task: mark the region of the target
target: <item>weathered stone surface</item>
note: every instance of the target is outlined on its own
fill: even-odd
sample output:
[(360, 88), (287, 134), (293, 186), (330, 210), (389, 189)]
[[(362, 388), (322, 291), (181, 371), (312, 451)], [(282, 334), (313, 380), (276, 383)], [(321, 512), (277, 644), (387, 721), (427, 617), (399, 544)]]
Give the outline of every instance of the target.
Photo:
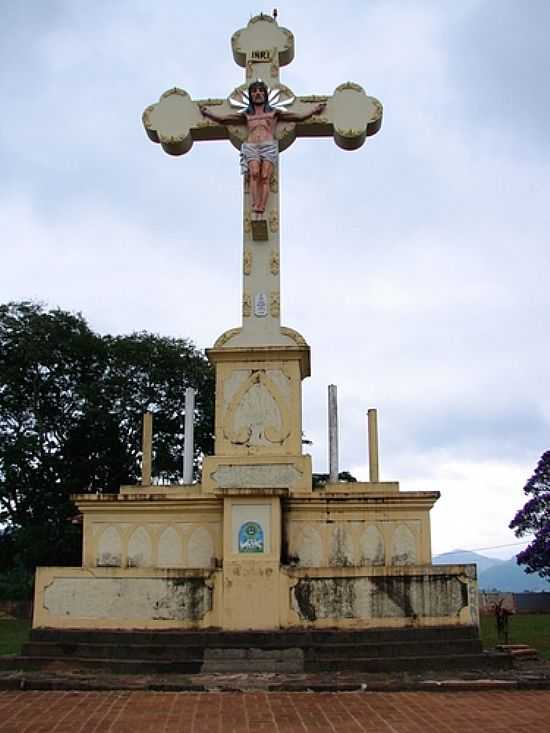
[(406, 524), (401, 524), (395, 529), (393, 537), (391, 556), (391, 565), (406, 565), (415, 564), (417, 560), (416, 540), (410, 528)]
[(469, 604), (468, 585), (455, 576), (421, 574), (415, 575), (375, 575), (368, 577), (325, 577), (301, 578), (291, 593), (293, 606), (301, 619), (312, 622), (318, 619), (345, 618), (367, 619), (418, 617), (458, 617), (460, 610)]
[(122, 548), (121, 537), (119, 531), (114, 527), (101, 527), (101, 534), (97, 545), (96, 566), (117, 567), (121, 566)]
[(145, 527), (139, 526), (133, 531), (128, 544), (128, 567), (150, 567), (153, 565), (152, 558), (152, 545), (150, 536)]
[(44, 590), (44, 607), (51, 615), (78, 618), (141, 620), (197, 620), (203, 617), (212, 607), (211, 591), (202, 578), (143, 578), (137, 577), (115, 578), (57, 578)]
[(306, 524), (299, 533), (297, 541), (291, 551), (294, 557), (296, 557), (298, 566), (303, 567), (318, 567), (322, 565), (323, 558), (322, 541), (320, 533), (316, 527)]
[(330, 525), (330, 546), (329, 565), (337, 567), (346, 567), (354, 564), (353, 549), (353, 544), (351, 534), (347, 525), (353, 524), (340, 522)]
[(280, 369), (236, 369), (224, 380), (224, 415), (223, 419), (225, 436), (233, 444), (246, 444), (250, 446), (265, 446), (275, 443), (282, 443), (288, 436), (290, 430), (289, 423), (289, 404), (291, 389), (289, 377)]
[(181, 536), (174, 527), (167, 527), (161, 532), (158, 543), (158, 567), (166, 568), (183, 567)]
[[(347, 518), (343, 521), (337, 521), (338, 514), (334, 512), (327, 521), (322, 515), (312, 519), (310, 514), (305, 521), (289, 521), (289, 540), (288, 553), (298, 567), (336, 567), (391, 566), (424, 564), (430, 554), (421, 536), (421, 522), (415, 519), (408, 519), (405, 523), (372, 516), (378, 520)], [(360, 506), (357, 510), (357, 515), (361, 516)]]
[(278, 649), (238, 648), (213, 648), (204, 650), (204, 660), (201, 672), (206, 673), (237, 672), (245, 673), (254, 672), (272, 672), (300, 673), (304, 671), (304, 651), (299, 648)]
[(220, 488), (282, 488), (291, 487), (301, 475), (294, 465), (288, 464), (275, 464), (251, 465), (222, 465), (211, 475)]
[(215, 556), (214, 545), (211, 533), (204, 527), (200, 527), (193, 530), (189, 539), (187, 551), (187, 563), (189, 567), (202, 568), (208, 568), (212, 566)]
[(371, 524), (363, 532), (360, 539), (360, 558), (361, 564), (384, 565), (385, 560), (384, 541), (381, 532), (375, 525)]

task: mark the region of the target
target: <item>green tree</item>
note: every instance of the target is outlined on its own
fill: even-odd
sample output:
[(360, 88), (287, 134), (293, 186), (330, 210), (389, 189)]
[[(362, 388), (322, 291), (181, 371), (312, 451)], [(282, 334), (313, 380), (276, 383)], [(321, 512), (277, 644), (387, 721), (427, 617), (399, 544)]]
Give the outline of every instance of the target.
[(115, 491), (120, 483), (135, 483), (140, 474), (142, 414), (148, 409), (154, 413), (153, 475), (175, 483), (181, 478), (182, 470), (184, 404), (185, 389), (190, 386), (197, 390), (195, 405), (195, 461), (197, 466), (201, 454), (213, 452), (214, 392), (214, 373), (206, 358), (186, 340), (162, 337), (143, 332), (121, 337), (105, 337), (108, 359), (104, 382), (105, 386), (103, 412), (116, 427), (124, 450), (123, 466), (117, 476), (111, 476), (105, 484)]
[(0, 520), (13, 529), (16, 549), (22, 552), (21, 541), (27, 550), (29, 565), (33, 565), (44, 552), (48, 560), (66, 534), (64, 525), (75, 512), (69, 494), (86, 484), (86, 475), (76, 476), (69, 467), (70, 459), (65, 450), (67, 442), (82, 420), (94, 386), (101, 379), (101, 341), (88, 327), (82, 318), (59, 310), (43, 312), (39, 305), (28, 303), (0, 306)]
[(189, 341), (142, 333), (125, 336), (100, 336), (91, 330), (82, 316), (56, 309), (47, 311), (40, 305), (26, 302), (0, 305), (0, 526), (5, 526), (14, 558), (31, 572), (37, 564), (79, 563), (80, 527), (73, 522), (76, 511), (69, 495), (89, 491), (116, 492), (121, 484), (136, 483), (140, 474), (142, 413), (150, 409), (154, 414), (153, 475), (177, 482), (181, 475), (185, 387), (192, 386), (198, 390), (195, 415), (196, 462), (202, 452), (212, 452), (214, 373), (206, 359)]
[(509, 527), (514, 530), (516, 537), (533, 536), (527, 547), (516, 556), (517, 565), (524, 565), (526, 573), (538, 573), (541, 577), (550, 578), (550, 451), (546, 451), (541, 457), (533, 474), (522, 490), (529, 499), (517, 513), (510, 523)]

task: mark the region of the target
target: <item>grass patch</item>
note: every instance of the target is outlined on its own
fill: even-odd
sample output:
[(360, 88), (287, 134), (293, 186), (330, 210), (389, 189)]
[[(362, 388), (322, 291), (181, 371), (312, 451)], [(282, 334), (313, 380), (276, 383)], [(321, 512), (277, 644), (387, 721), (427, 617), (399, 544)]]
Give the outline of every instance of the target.
[(28, 640), (31, 627), (31, 620), (19, 619), (8, 620), (0, 619), (0, 655), (19, 654), (23, 643)]
[[(550, 615), (542, 614), (519, 614), (509, 617), (509, 644), (526, 644), (536, 649), (543, 658), (550, 660)], [(480, 615), (480, 628), (481, 638), (484, 648), (494, 648), (500, 641), (497, 637), (495, 616)]]

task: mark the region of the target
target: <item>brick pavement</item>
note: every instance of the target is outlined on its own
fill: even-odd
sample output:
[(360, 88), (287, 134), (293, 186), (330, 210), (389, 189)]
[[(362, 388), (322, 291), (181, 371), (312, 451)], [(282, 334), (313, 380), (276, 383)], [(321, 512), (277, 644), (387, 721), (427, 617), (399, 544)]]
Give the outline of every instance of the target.
[(1, 691), (0, 696), (0, 732), (5, 733), (54, 733), (105, 733), (109, 731), (120, 733), (168, 733), (175, 731), (186, 733), (228, 733), (244, 731), (300, 733), (306, 731), (392, 733), (527, 733), (550, 731), (550, 691), (429, 692), (297, 693), (241, 693), (103, 692)]

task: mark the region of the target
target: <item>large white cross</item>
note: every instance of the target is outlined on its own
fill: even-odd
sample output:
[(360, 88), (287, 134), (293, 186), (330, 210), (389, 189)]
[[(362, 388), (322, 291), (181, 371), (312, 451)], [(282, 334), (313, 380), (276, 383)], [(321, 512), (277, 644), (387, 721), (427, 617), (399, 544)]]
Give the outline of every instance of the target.
[[(280, 90), (284, 99), (295, 96), (289, 88), (281, 84), (279, 78), (280, 67), (290, 63), (294, 56), (294, 36), (288, 29), (279, 26), (274, 18), (260, 14), (250, 20), (247, 26), (233, 34), (231, 41), (234, 61), (246, 70), (246, 81), (231, 92), (226, 99), (192, 100), (186, 91), (178, 88), (170, 89), (161, 96), (159, 102), (148, 107), (143, 114), (143, 123), (149, 137), (171, 155), (187, 154), (195, 141), (229, 139), (238, 149), (246, 138), (246, 125), (223, 125), (204, 117), (199, 108), (204, 104), (221, 116), (234, 113), (228, 99), (239, 95), (254, 80), (261, 78), (271, 88)], [(243, 184), (243, 274), (242, 327), (225, 332), (216, 342), (216, 346), (250, 346), (293, 345), (297, 343), (298, 334), (280, 326), (280, 297), (279, 194), (280, 178), (278, 165), (271, 178), (263, 239), (251, 213), (247, 177)], [(348, 150), (357, 149), (381, 128), (382, 106), (378, 100), (367, 95), (361, 86), (349, 81), (338, 86), (332, 95), (297, 96), (291, 109), (299, 115), (306, 113), (321, 102), (327, 103), (321, 114), (299, 122), (279, 121), (275, 134), (281, 152), (290, 146), (297, 137), (332, 136), (339, 147)]]

